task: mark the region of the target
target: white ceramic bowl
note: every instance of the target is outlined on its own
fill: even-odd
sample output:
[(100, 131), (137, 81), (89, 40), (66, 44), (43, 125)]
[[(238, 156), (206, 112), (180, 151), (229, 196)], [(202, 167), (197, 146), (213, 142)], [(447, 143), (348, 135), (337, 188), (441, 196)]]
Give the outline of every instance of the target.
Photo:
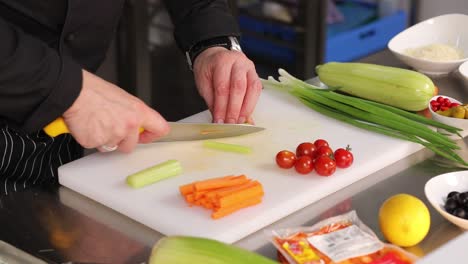
[[(464, 130), (468, 130), (468, 119), (464, 119), (451, 117), (447, 117), (439, 114), (433, 111), (430, 105), (431, 100), (436, 100), (439, 96), (450, 99), (451, 102), (455, 102), (461, 104), (463, 103), (451, 97), (442, 95), (437, 95), (433, 97), (432, 97), (430, 101), (429, 102), (428, 107), (433, 120), (435, 120), (448, 125), (452, 126), (457, 127)], [(460, 134), (464, 134), (463, 132)]]
[[(395, 56), (411, 67), (420, 72), (433, 76), (445, 75), (455, 70), (464, 62), (468, 60), (468, 30), (465, 30), (468, 24), (468, 15), (460, 14), (447, 14), (426, 20), (406, 29), (391, 39), (388, 44), (388, 47)], [(416, 48), (432, 44), (446, 44), (451, 45), (461, 50), (465, 54), (463, 59), (447, 61), (435, 61), (417, 58), (404, 54), (408, 48)]]
[(459, 68), (459, 72), (463, 80), (466, 89), (467, 88), (468, 90), (468, 61), (467, 61), (463, 63), (462, 63)]
[(460, 171), (443, 174), (437, 176), (430, 179), (425, 185), (425, 194), (431, 205), (445, 218), (449, 221), (462, 228), (468, 230), (468, 220), (457, 217), (449, 213), (444, 209), (444, 205), (446, 200), (447, 195), (452, 191), (464, 192), (468, 191), (468, 171)]

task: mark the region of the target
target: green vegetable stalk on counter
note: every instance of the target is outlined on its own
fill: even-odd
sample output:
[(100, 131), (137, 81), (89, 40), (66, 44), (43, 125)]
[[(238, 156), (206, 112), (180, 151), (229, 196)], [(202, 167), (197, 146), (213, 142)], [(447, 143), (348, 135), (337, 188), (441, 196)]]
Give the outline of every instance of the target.
[(270, 264), (279, 263), (250, 251), (214, 240), (205, 238), (181, 236), (174, 236), (172, 237), (165, 237), (158, 241), (156, 245), (154, 246), (149, 260), (149, 264), (233, 264)]
[(179, 161), (175, 160), (169, 160), (164, 162), (150, 167), (143, 170), (130, 175), (126, 179), (126, 181), (129, 186), (133, 188), (139, 188), (159, 181), (168, 178), (178, 175), (182, 172), (182, 167)]
[(252, 150), (250, 147), (236, 144), (232, 144), (219, 142), (215, 141), (204, 141), (203, 144), (204, 147), (207, 148), (224, 151), (229, 152), (233, 152), (237, 153), (246, 154), (250, 153)]

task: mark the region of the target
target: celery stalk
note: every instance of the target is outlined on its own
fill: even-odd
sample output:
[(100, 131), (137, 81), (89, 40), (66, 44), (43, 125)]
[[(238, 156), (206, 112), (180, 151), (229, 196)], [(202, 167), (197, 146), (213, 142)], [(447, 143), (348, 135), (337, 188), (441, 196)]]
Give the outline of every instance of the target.
[(159, 181), (164, 179), (178, 175), (182, 172), (182, 168), (178, 160), (169, 160), (168, 161), (161, 163), (130, 175), (126, 179), (126, 181), (129, 186), (133, 188), (139, 188)]
[(204, 141), (203, 144), (204, 147), (223, 151), (240, 153), (245, 154), (249, 154), (252, 150), (250, 147), (234, 144), (223, 143), (214, 141)]
[(149, 261), (149, 264), (233, 264), (272, 264), (277, 262), (250, 251), (214, 240), (204, 238), (177, 236), (165, 237), (159, 240), (157, 244), (153, 248)]

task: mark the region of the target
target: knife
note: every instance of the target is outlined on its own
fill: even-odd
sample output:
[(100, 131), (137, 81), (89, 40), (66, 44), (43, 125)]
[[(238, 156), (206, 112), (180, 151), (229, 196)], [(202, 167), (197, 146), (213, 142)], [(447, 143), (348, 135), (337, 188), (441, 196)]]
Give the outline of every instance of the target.
[[(172, 122), (168, 122), (171, 131), (166, 136), (156, 139), (155, 142), (187, 141), (198, 140), (202, 140), (238, 136), (258, 132), (263, 130), (266, 128), (245, 124), (226, 124), (204, 123), (192, 123)], [(61, 134), (70, 133), (67, 126), (61, 117), (55, 120), (44, 128), (45, 133), (52, 137), (55, 137)], [(140, 128), (140, 133), (144, 130)]]

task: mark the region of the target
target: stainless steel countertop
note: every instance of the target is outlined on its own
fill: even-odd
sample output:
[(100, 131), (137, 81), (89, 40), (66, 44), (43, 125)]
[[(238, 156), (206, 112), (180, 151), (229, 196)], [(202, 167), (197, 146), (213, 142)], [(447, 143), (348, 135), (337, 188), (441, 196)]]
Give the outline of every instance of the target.
[[(11, 194), (0, 198), (0, 239), (48, 263), (143, 263), (147, 261), (151, 248), (158, 239), (162, 237), (160, 233), (64, 187), (44, 187)], [(384, 200), (395, 193), (409, 193), (421, 198), (430, 209), (432, 222), (429, 234), (420, 244), (407, 250), (419, 255), (425, 255), (462, 233), (462, 230), (442, 218), (430, 205), (424, 195), (424, 185), (432, 176), (461, 169), (442, 166), (436, 162), (441, 159), (428, 150), (424, 149), (416, 153), (376, 172), (353, 184), (270, 225), (265, 229), (293, 227), (312, 224), (324, 218), (339, 214), (352, 209), (356, 210), (360, 219), (382, 238), (378, 225), (378, 209)], [(442, 94), (452, 96), (463, 101), (468, 101), (468, 87), (464, 87), (457, 73), (450, 76), (433, 79)], [(263, 229), (239, 241), (235, 244), (275, 259), (276, 251), (265, 235)], [(402, 66), (397, 61), (389, 59), (387, 52), (367, 57), (365, 61), (395, 66)], [(457, 142), (466, 149), (466, 138)], [(2, 248), (0, 248), (0, 261), (2, 254)], [(382, 60), (382, 54), (387, 58)]]

